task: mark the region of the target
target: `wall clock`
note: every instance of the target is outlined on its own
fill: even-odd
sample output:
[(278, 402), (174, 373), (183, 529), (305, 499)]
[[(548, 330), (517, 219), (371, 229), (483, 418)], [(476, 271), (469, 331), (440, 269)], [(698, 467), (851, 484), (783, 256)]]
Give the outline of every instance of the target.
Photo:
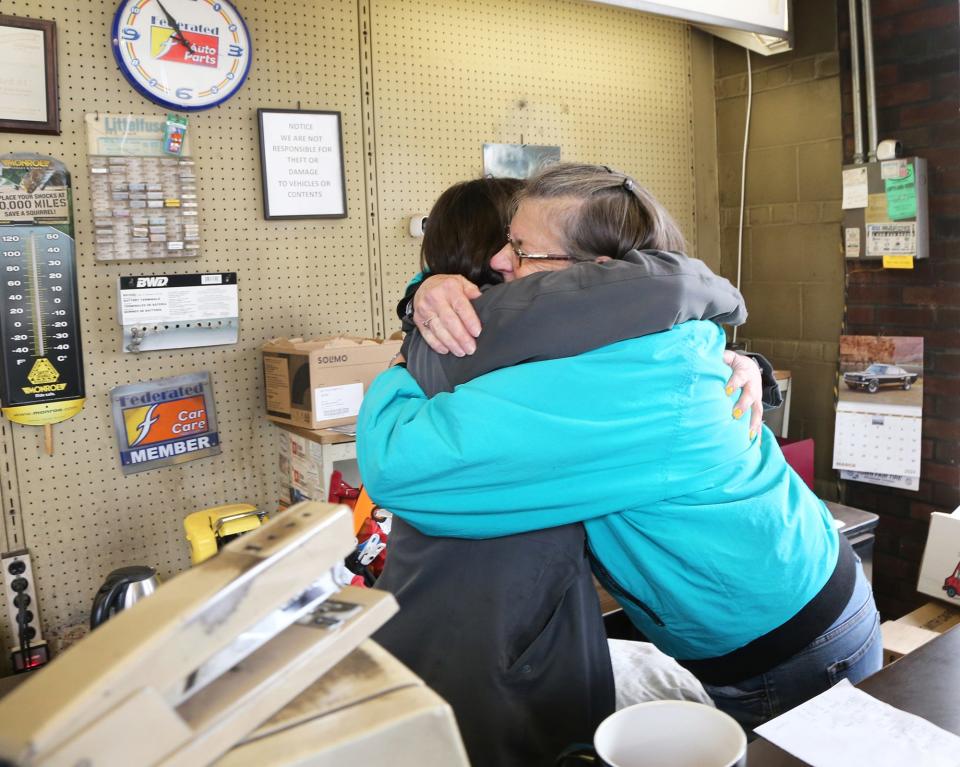
[(245, 23), (233, 4), (224, 0), (122, 0), (115, 14), (113, 26), (113, 51), (120, 70), (137, 91), (158, 104), (177, 110), (192, 111), (208, 109), (223, 103), (240, 89), (249, 71), (252, 57), (251, 42)]

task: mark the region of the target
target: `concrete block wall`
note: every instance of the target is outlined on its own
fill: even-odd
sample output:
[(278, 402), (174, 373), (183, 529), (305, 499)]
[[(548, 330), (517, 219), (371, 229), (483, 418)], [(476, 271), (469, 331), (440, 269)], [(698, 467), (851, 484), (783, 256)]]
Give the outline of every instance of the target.
[[(904, 144), (906, 153), (928, 159), (931, 224), (930, 259), (918, 263), (913, 271), (885, 270), (876, 263), (850, 263), (847, 268), (848, 302), (846, 317), (851, 334), (920, 335), (925, 338), (925, 370), (921, 481), (917, 493), (849, 482), (843, 488), (846, 502), (880, 514), (874, 566), (874, 589), (882, 615), (897, 618), (928, 599), (915, 591), (931, 511), (951, 511), (960, 504), (960, 307), (960, 51), (960, 8), (955, 0), (876, 0), (872, 3), (879, 107), (878, 124), (880, 138), (899, 138)], [(853, 154), (852, 104), (850, 92), (848, 23), (845, 2), (840, 10), (839, 27), (843, 90), (844, 157), (849, 162)]]
[[(796, 12), (796, 50), (770, 57), (751, 54), (753, 92), (750, 137), (748, 148), (741, 287), (751, 315), (737, 338), (749, 341), (750, 348), (766, 355), (778, 369), (789, 369), (794, 377), (790, 437), (814, 437), (816, 488), (822, 497), (837, 498), (837, 484), (831, 467), (838, 338), (843, 318), (843, 264), (840, 229), (841, 171), (843, 144), (835, 0), (807, 0), (793, 5)], [(742, 153), (747, 91), (746, 55), (743, 49), (718, 40), (715, 51), (719, 193), (721, 212), (721, 271), (733, 282), (736, 278)]]

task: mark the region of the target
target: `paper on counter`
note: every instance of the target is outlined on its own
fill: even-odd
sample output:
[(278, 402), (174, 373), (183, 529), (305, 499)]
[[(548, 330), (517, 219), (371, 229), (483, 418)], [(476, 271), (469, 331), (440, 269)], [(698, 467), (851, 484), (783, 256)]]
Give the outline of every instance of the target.
[(756, 733), (814, 767), (903, 767), (907, 765), (923, 765), (927, 767), (957, 767), (960, 763), (960, 738), (920, 717), (908, 713), (882, 702), (843, 680), (831, 689), (757, 728)]

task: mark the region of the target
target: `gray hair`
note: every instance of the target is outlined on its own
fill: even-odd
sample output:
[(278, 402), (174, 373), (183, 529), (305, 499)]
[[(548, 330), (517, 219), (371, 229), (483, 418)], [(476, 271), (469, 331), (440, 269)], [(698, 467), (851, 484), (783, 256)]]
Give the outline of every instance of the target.
[(624, 173), (600, 165), (561, 163), (549, 166), (532, 178), (519, 194), (518, 203), (527, 200), (555, 200), (560, 203), (568, 201), (569, 205), (563, 212), (562, 231), (569, 254), (591, 259), (601, 256), (620, 259), (630, 250), (652, 249), (679, 252), (685, 252), (685, 240), (675, 220), (651, 193)]

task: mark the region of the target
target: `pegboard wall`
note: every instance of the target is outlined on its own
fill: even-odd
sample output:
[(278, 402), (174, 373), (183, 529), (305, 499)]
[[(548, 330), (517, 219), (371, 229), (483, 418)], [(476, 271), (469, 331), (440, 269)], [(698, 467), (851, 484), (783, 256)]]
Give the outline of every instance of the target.
[[(268, 508), (274, 506), (275, 428), (264, 418), (260, 346), (270, 336), (342, 333), (365, 335), (391, 333), (397, 326), (393, 307), (418, 262), (419, 242), (405, 233), (409, 216), (425, 211), (449, 183), (481, 175), (483, 142), (559, 144), (564, 158), (603, 162), (630, 171), (666, 202), (695, 246), (689, 30), (678, 23), (576, 0), (338, 0), (307, 4), (291, 0), (236, 0), (253, 37), (254, 57), (248, 81), (238, 94), (219, 108), (190, 115), (190, 131), (199, 176), (203, 253), (200, 260), (111, 263), (94, 261), (84, 125), (85, 113), (165, 114), (163, 110), (140, 97), (119, 74), (110, 49), (110, 31), (116, 0), (2, 0), (2, 13), (57, 21), (62, 136), (0, 133), (0, 152), (35, 151), (59, 157), (73, 173), (80, 300), (88, 401), (80, 415), (55, 427), (55, 455), (44, 455), (41, 429), (3, 423), (3, 480), (6, 548), (30, 547), (45, 637), (55, 637), (66, 627), (86, 621), (93, 595), (110, 569), (131, 564), (150, 564), (166, 579), (190, 564), (181, 519), (192, 510), (242, 500)], [(349, 217), (341, 220), (267, 221), (263, 220), (256, 109), (298, 107), (341, 111)], [(109, 390), (117, 385), (207, 369), (212, 374), (223, 450), (220, 456), (126, 477), (120, 472), (109, 406)], [(237, 271), (240, 290), (240, 342), (232, 346), (122, 355), (115, 289), (119, 275)]]
[(559, 144), (563, 159), (602, 163), (629, 172), (651, 189), (677, 218), (695, 254), (692, 100), (689, 28), (677, 22), (593, 3), (550, 0), (479, 2), (472, 0), (371, 2), (374, 58), (375, 108), (383, 280), (387, 306), (397, 299), (410, 276), (411, 248), (405, 225), (411, 214), (426, 211), (450, 182), (482, 176), (482, 143)]

